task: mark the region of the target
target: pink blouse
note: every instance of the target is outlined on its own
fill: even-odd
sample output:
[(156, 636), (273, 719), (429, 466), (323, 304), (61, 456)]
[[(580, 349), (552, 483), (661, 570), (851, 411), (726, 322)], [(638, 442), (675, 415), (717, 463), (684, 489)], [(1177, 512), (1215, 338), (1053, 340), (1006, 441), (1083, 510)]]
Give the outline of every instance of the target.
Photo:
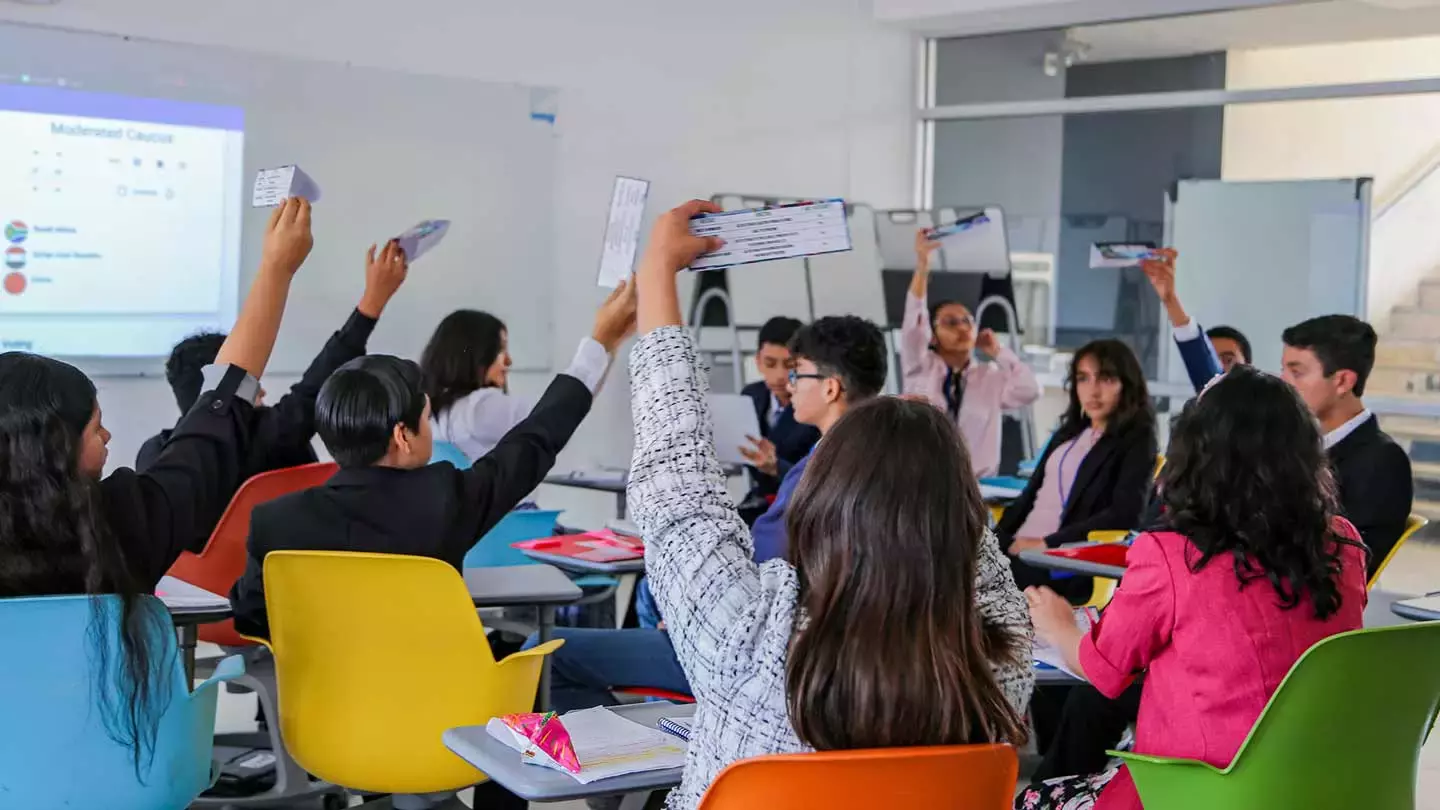
[(1087, 427), (1081, 434), (1054, 449), (1050, 454), (1044, 469), (1042, 481), (1030, 511), (1023, 524), (1014, 536), (1018, 538), (1044, 538), (1056, 532), (1060, 527), (1067, 501), (1072, 493), (1077, 473), (1085, 458), (1103, 434)]
[[(1240, 589), (1229, 555), (1218, 556), (1197, 573), (1186, 565), (1199, 554), (1184, 536), (1171, 532), (1141, 534), (1128, 553), (1126, 574), (1100, 621), (1082, 641), (1078, 655), (1087, 679), (1102, 693), (1115, 698), (1142, 672), (1146, 673), (1138, 716), (1135, 750), (1140, 753), (1201, 760), (1218, 767), (1227, 767), (1293, 663), (1314, 643), (1335, 634), (1360, 628), (1366, 601), (1365, 550), (1351, 545), (1341, 547), (1340, 609), (1325, 620), (1317, 620), (1307, 598), (1291, 610), (1282, 610), (1273, 587), (1261, 578)], [(1142, 806), (1128, 771), (1123, 767), (1102, 793), (1096, 810), (1141, 810)], [(1347, 521), (1336, 519), (1336, 533), (1359, 542), (1359, 534)]]

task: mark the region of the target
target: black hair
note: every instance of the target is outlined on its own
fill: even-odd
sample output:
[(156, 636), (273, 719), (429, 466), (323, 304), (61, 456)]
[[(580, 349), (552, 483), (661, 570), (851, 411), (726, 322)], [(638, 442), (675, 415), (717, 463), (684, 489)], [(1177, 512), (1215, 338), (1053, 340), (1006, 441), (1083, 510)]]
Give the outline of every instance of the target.
[(1253, 357), (1251, 344), (1243, 333), (1231, 326), (1223, 325), (1211, 328), (1206, 331), (1206, 336), (1211, 339), (1227, 339), (1237, 343), (1243, 356), (1243, 362), (1248, 364), (1253, 362)]
[(490, 385), (485, 380), (486, 373), (501, 353), (506, 325), (490, 313), (474, 310), (456, 310), (444, 318), (436, 328), (421, 355), (420, 366), (424, 373), (425, 389), (431, 400), (432, 414), (437, 418), (461, 398)]
[(412, 361), (387, 355), (367, 355), (353, 360), (338, 368), (321, 388), (316, 403), (316, 430), (335, 461), (343, 468), (370, 466), (381, 460), (387, 454), (395, 425), (400, 424), (415, 432), (420, 431), (426, 400), (420, 367)]
[(1082, 433), (1090, 423), (1080, 402), (1076, 380), (1081, 359), (1090, 357), (1095, 360), (1101, 378), (1112, 378), (1121, 382), (1121, 394), (1115, 410), (1108, 420), (1107, 433), (1117, 434), (1136, 428), (1148, 428), (1153, 434), (1156, 422), (1154, 410), (1150, 400), (1143, 370), (1134, 353), (1127, 344), (1115, 339), (1103, 339), (1090, 342), (1075, 352), (1067, 377), (1068, 404), (1050, 446), (1056, 446)]
[(886, 346), (882, 333), (875, 324), (862, 318), (848, 315), (821, 318), (797, 331), (790, 342), (790, 350), (796, 358), (804, 358), (814, 363), (822, 373), (840, 378), (848, 402), (853, 404), (879, 394), (885, 385), (888, 367)]
[[(95, 659), (96, 697), (107, 734), (119, 744), (131, 747), (137, 776), (153, 756), (158, 724), (170, 700), (162, 674), (173, 661), (157, 657), (152, 640), (163, 637), (155, 632), (156, 611), (147, 608), (148, 583), (141, 583), (128, 565), (127, 557), (104, 521), (98, 482), (79, 472), (79, 459), (86, 429), (97, 407), (96, 388), (82, 372), (66, 363), (27, 353), (0, 353), (0, 597), (76, 594), (117, 594), (120, 607), (118, 622), (110, 602), (93, 598), (88, 635)], [(118, 666), (112, 666), (111, 655), (119, 654)]]
[(757, 350), (768, 344), (787, 347), (795, 334), (804, 325), (797, 319), (784, 316), (777, 316), (768, 320), (760, 329), (757, 342)]
[(1320, 362), (1327, 378), (1342, 370), (1351, 370), (1357, 375), (1353, 391), (1357, 397), (1363, 396), (1366, 383), (1374, 365), (1377, 334), (1371, 325), (1352, 316), (1336, 314), (1313, 318), (1284, 330), (1282, 340), (1288, 346), (1312, 351)]
[(203, 389), (203, 369), (214, 362), (226, 338), (225, 334), (214, 332), (202, 332), (186, 338), (175, 345), (166, 363), (166, 377), (181, 413), (187, 413), (198, 399)]
[(1333, 615), (1340, 606), (1341, 544), (1360, 545), (1337, 536), (1331, 526), (1337, 510), (1335, 488), (1316, 421), (1293, 388), (1278, 378), (1249, 367), (1236, 367), (1186, 406), (1173, 428), (1160, 486), (1168, 526), (1188, 538), (1199, 554), (1189, 565), (1196, 572), (1213, 559), (1228, 553), (1242, 589), (1255, 579), (1268, 581), (1286, 610), (1308, 597), (1319, 620)]
[[(929, 311), (929, 322), (933, 331), (937, 322), (939, 314), (945, 307), (952, 306), (958, 306), (962, 307), (969, 313), (971, 312), (970, 308), (961, 301), (952, 299), (945, 299), (937, 302), (931, 305)], [(971, 316), (973, 319), (973, 312)]]

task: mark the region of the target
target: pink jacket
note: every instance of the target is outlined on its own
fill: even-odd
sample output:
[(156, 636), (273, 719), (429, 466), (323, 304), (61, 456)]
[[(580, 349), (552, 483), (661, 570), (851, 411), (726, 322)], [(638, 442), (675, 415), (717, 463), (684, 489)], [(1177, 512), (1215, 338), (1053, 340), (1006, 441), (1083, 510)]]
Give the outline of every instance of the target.
[[(1101, 620), (1082, 641), (1078, 657), (1087, 679), (1102, 693), (1116, 698), (1142, 672), (1146, 673), (1136, 729), (1136, 753), (1201, 760), (1217, 767), (1227, 767), (1293, 663), (1313, 644), (1335, 634), (1360, 628), (1367, 599), (1365, 551), (1359, 547), (1343, 545), (1339, 611), (1324, 620), (1317, 620), (1307, 598), (1290, 610), (1281, 609), (1274, 589), (1263, 577), (1239, 589), (1232, 558), (1227, 554), (1216, 557), (1197, 573), (1186, 564), (1199, 553), (1180, 533), (1160, 532), (1141, 535), (1128, 552), (1126, 574)], [(1128, 771), (1122, 768), (1104, 789), (1095, 810), (1141, 810), (1142, 806)], [(1358, 532), (1347, 522), (1336, 519), (1338, 533), (1358, 541)]]
[[(1011, 351), (1003, 348), (993, 363), (972, 362), (964, 372), (965, 390), (957, 425), (966, 442), (976, 475), (981, 477), (996, 475), (1000, 462), (1001, 415), (1004, 410), (1025, 407), (1039, 397), (1039, 387), (1032, 370)], [(926, 301), (908, 293), (901, 336), (902, 384), (904, 393), (922, 395), (939, 408), (945, 409), (944, 384), (948, 370), (943, 360), (929, 348), (933, 338)]]

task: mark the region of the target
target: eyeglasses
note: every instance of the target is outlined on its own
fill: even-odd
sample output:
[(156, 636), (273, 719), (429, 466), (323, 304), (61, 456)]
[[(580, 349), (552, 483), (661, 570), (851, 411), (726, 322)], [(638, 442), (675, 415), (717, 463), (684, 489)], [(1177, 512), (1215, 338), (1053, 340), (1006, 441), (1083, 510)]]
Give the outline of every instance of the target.
[(973, 327), (975, 322), (972, 316), (962, 316), (957, 318), (955, 317), (939, 319), (935, 325), (949, 329), (956, 329), (962, 327)]
[(817, 374), (802, 374), (792, 369), (789, 373), (788, 378), (789, 385), (793, 387), (797, 384), (799, 380), (806, 379), (824, 380), (829, 378), (829, 375)]

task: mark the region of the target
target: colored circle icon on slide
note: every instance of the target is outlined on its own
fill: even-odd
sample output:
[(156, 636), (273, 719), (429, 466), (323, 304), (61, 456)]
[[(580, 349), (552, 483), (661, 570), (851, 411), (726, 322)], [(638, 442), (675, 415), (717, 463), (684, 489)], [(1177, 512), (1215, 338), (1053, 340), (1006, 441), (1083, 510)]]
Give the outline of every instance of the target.
[(5, 253), (5, 264), (12, 269), (20, 269), (26, 266), (27, 260), (27, 253), (24, 248), (15, 246), (7, 249)]
[(4, 277), (3, 282), (4, 291), (12, 295), (19, 295), (24, 292), (28, 285), (28, 281), (25, 275), (19, 272), (11, 272)]
[(5, 237), (7, 241), (13, 244), (18, 244), (24, 242), (30, 233), (28, 227), (23, 221), (17, 220), (12, 220), (5, 225), (4, 230)]

